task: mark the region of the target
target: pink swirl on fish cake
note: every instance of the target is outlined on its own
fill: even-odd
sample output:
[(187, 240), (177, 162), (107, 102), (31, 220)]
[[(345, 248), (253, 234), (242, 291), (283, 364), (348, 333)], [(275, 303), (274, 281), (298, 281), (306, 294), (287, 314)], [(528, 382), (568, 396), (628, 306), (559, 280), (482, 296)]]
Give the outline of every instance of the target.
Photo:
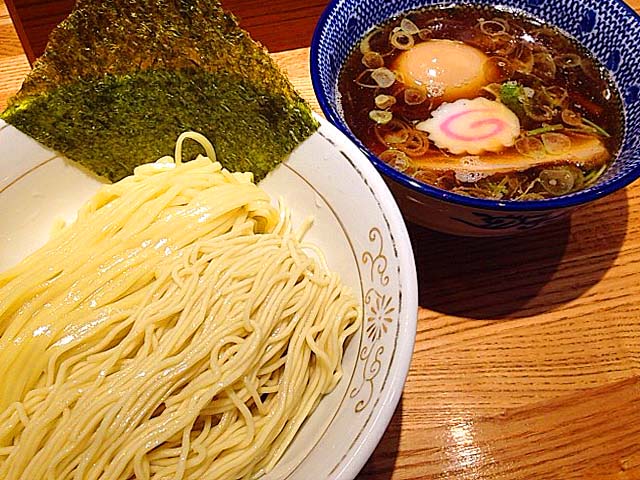
[(493, 125), (494, 128), (489, 132), (481, 135), (466, 135), (454, 132), (455, 125), (451, 125), (457, 120), (468, 115), (477, 113), (490, 112), (492, 109), (473, 109), (456, 113), (452, 115), (443, 122), (440, 127), (441, 131), (448, 136), (454, 139), (462, 141), (480, 141), (494, 136), (502, 131), (507, 127), (506, 122), (498, 118), (489, 118), (476, 120), (469, 123), (467, 125), (471, 130), (478, 129), (486, 125)]

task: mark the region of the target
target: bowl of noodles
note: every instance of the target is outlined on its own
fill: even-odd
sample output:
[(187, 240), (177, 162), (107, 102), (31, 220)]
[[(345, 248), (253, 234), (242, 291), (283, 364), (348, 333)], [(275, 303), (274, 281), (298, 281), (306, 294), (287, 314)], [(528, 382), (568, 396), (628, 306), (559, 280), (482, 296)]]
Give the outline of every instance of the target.
[[(5, 123), (0, 125), (0, 332), (0, 475), (3, 479), (46, 478), (256, 478), (273, 479), (354, 478), (380, 440), (400, 398), (412, 354), (417, 316), (417, 282), (411, 247), (400, 212), (380, 176), (356, 146), (329, 123), (319, 118), (320, 128), (257, 186), (249, 174), (227, 172), (216, 161), (214, 148), (199, 133), (187, 132), (177, 140), (175, 154), (138, 167), (133, 175), (109, 185)], [(206, 154), (185, 163), (180, 159), (184, 139), (201, 143)]]
[(311, 49), (311, 72), (315, 92), (325, 116), (358, 145), (387, 181), (406, 219), (443, 232), (469, 236), (498, 236), (525, 232), (569, 215), (574, 209), (623, 188), (640, 176), (637, 134), (640, 129), (640, 65), (634, 60), (640, 52), (633, 39), (640, 35), (640, 17), (622, 1), (575, 0), (561, 3), (542, 0), (509, 0), (496, 5), (486, 1), (444, 2), (437, 0), (410, 0), (390, 3), (355, 0), (337, 0), (330, 3), (316, 26)]

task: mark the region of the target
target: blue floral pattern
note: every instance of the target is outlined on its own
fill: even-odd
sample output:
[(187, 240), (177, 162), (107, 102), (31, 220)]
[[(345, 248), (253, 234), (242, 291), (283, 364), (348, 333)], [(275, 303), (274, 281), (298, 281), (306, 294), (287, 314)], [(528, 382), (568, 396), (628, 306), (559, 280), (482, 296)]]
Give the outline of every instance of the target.
[(558, 213), (551, 212), (539, 213), (515, 214), (498, 215), (482, 212), (470, 212), (478, 219), (474, 221), (460, 218), (453, 218), (453, 219), (466, 225), (481, 229), (492, 230), (529, 230), (538, 227), (543, 224), (554, 221), (558, 218), (566, 215), (566, 212)]
[[(640, 168), (640, 156), (631, 148), (633, 139), (640, 134), (640, 61), (640, 42), (635, 41), (640, 37), (640, 18), (622, 0), (565, 0), (561, 2), (540, 0), (512, 0), (499, 2), (509, 8), (521, 9), (549, 23), (557, 26), (580, 41), (587, 48), (605, 65), (609, 66), (623, 98), (627, 131), (623, 148), (615, 165), (605, 174), (604, 183), (613, 182), (621, 175)], [(323, 90), (322, 95), (335, 111), (340, 111), (336, 80), (343, 62), (358, 40), (372, 27), (404, 11), (431, 5), (445, 5), (451, 2), (440, 0), (406, 0), (380, 1), (375, 9), (370, 7), (371, 0), (335, 0), (328, 7), (315, 35), (312, 49), (316, 50), (316, 57), (330, 59), (329, 63), (321, 62), (313, 72), (318, 78), (314, 80), (315, 87)], [(471, 0), (466, 3), (482, 5), (490, 3), (485, 0)], [(347, 125), (338, 119), (338, 127), (344, 131), (349, 132)]]

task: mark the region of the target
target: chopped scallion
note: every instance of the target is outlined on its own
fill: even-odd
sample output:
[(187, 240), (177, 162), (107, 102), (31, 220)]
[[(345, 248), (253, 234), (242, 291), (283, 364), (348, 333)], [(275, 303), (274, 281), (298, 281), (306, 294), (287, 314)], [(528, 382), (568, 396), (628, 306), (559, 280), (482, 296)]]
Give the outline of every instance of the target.
[(544, 133), (556, 131), (564, 129), (564, 126), (561, 124), (553, 124), (551, 125), (544, 125), (541, 127), (525, 132), (526, 137), (527, 136), (533, 136)]

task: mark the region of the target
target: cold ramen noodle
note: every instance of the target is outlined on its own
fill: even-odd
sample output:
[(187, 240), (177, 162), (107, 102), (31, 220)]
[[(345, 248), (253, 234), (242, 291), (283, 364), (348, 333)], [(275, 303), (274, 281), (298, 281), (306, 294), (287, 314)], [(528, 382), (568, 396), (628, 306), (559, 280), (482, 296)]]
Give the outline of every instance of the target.
[(465, 195), (493, 199), (528, 200), (549, 198), (573, 192), (593, 184), (601, 176), (619, 147), (622, 124), (619, 96), (608, 74), (576, 41), (533, 19), (488, 7), (456, 6), (412, 11), (368, 32), (349, 57), (341, 73), (338, 84), (345, 119), (354, 134), (381, 159), (396, 169), (430, 185)]
[(332, 390), (340, 378), (344, 344), (360, 326), (361, 308), (350, 290), (326, 266), (322, 252), (300, 240), (302, 232), (293, 231), (286, 209), (273, 206), (268, 195), (252, 182), (251, 174), (229, 173), (216, 162), (213, 150), (204, 137), (188, 134), (204, 144), (208, 155), (182, 164), (180, 138), (175, 156), (137, 167), (134, 174), (102, 189), (79, 211), (78, 219), (55, 234), (45, 246), (0, 276), (0, 477), (4, 480), (47, 479), (225, 479), (256, 478), (272, 468), (324, 394)]

